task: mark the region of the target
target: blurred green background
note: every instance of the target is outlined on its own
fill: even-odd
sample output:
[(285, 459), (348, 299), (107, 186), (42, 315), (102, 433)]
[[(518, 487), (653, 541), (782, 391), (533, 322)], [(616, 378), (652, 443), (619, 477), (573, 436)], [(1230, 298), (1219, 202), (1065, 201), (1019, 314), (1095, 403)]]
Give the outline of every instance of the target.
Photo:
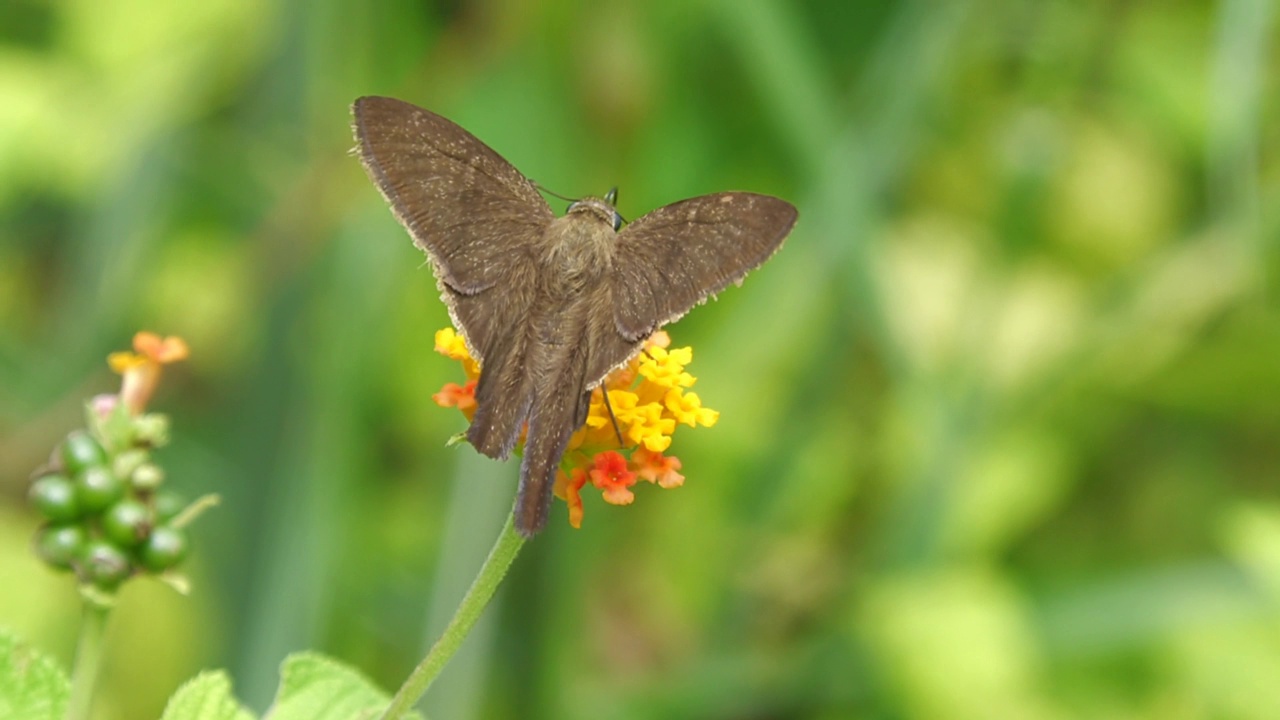
[(693, 345), (699, 395), (724, 414), (715, 429), (676, 433), (687, 485), (671, 492), (646, 485), (627, 509), (589, 498), (584, 528), (572, 531), (558, 502), (549, 529), (525, 550), (497, 603), (423, 705), (435, 718), (1280, 718), (1280, 212), (1280, 14), (1270, 0), (884, 3), (759, 0), (544, 2), (5, 0), (0, 18), (0, 623), (69, 663), (78, 613), (71, 581), (41, 568), (27, 550), (36, 519), (24, 502), (27, 475), (80, 419), (82, 399), (116, 387), (103, 359), (142, 328), (186, 337), (193, 359), (170, 372), (154, 407), (173, 416), (175, 442), (160, 456), (178, 490), (221, 493), (225, 504), (197, 524), (191, 598), (152, 583), (133, 583), (114, 619), (102, 718), (154, 718), (177, 684), (203, 667), (228, 666), (245, 701), (265, 708), (285, 653), (319, 648), (394, 688), (446, 621), (510, 507), (516, 469), (443, 444), (464, 422), (429, 399), (459, 368), (432, 352), (433, 332), (448, 322), (427, 267), (350, 154), (349, 102), (365, 93), (397, 96), (454, 118), (543, 185), (576, 197), (619, 185), (626, 218), (695, 194), (743, 188), (792, 199), (802, 217), (786, 248), (745, 283), (670, 328), (677, 345)]

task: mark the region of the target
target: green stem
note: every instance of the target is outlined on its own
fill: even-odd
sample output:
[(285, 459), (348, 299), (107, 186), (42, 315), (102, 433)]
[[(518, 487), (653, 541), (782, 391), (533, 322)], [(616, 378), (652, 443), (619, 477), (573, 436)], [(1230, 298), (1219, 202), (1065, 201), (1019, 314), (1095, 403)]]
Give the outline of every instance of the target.
[(513, 517), (509, 515), (507, 521), (478, 574), (443, 633), (393, 697), (391, 703), (382, 715), (380, 720), (398, 720), (414, 706), (458, 649), (480, 617), (506, 574), (524, 543), (524, 539), (514, 530)]
[(105, 633), (110, 610), (109, 606), (86, 599), (83, 603), (84, 611), (78, 639), (72, 678), (71, 691), (66, 720), (89, 720), (94, 690), (102, 659)]

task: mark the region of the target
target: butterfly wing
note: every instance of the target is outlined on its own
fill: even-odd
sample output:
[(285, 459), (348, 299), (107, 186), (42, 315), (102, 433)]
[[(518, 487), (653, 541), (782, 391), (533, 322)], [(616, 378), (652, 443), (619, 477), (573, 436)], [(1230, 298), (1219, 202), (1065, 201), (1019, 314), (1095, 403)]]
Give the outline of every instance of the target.
[(361, 97), (352, 107), (358, 154), (367, 171), (417, 245), (430, 257), (444, 301), (474, 355), (483, 363), (486, 357), (502, 352), (501, 339), (510, 337), (532, 300), (538, 248), (554, 215), (529, 179), (489, 147), (455, 123), (409, 103), (385, 97)]
[(797, 219), (797, 210), (789, 203), (770, 196), (751, 193), (731, 192), (697, 197), (662, 207), (629, 224), (617, 236), (611, 284), (614, 332), (603, 333), (597, 347), (593, 347), (587, 375), (591, 386), (599, 382), (608, 372), (634, 355), (645, 338), (658, 328), (678, 318), (731, 283), (737, 283), (779, 249)]

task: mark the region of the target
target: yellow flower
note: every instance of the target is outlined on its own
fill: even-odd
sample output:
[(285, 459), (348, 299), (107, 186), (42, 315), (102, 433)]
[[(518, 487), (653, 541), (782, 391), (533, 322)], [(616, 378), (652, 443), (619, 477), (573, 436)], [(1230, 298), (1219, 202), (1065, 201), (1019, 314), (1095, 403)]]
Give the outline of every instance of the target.
[(188, 357), (189, 349), (185, 341), (177, 336), (161, 337), (154, 333), (143, 331), (135, 334), (133, 341), (134, 352), (125, 351), (113, 353), (108, 356), (108, 363), (112, 370), (122, 375), (122, 385), (119, 397), (131, 414), (138, 415), (144, 411), (159, 382), (163, 365), (181, 361)]
[(669, 351), (661, 347), (649, 347), (639, 355), (638, 374), (656, 384), (668, 388), (692, 386), (696, 379), (684, 370), (684, 366), (692, 361), (692, 349), (687, 347)]
[(719, 412), (701, 407), (700, 397), (695, 393), (684, 393), (680, 388), (674, 388), (665, 395), (664, 402), (666, 407), (677, 421), (692, 427), (699, 425), (710, 427), (717, 423), (719, 416)]
[[(607, 391), (609, 408), (612, 408), (613, 415), (621, 425), (627, 425), (631, 423), (640, 411), (638, 405), (638, 396), (631, 391), (614, 389)], [(609, 410), (601, 402), (601, 414), (594, 419), (589, 415), (587, 424), (594, 427), (611, 426), (611, 422), (608, 414)]]
[(636, 445), (642, 445), (651, 451), (660, 452), (666, 450), (671, 444), (670, 434), (675, 430), (675, 420), (663, 417), (663, 407), (657, 403), (650, 403), (637, 408), (630, 419), (627, 435)]
[(461, 361), (468, 378), (472, 380), (478, 378), (480, 371), (480, 366), (472, 357), (463, 337), (452, 328), (438, 330), (435, 336), (435, 350), (451, 359)]

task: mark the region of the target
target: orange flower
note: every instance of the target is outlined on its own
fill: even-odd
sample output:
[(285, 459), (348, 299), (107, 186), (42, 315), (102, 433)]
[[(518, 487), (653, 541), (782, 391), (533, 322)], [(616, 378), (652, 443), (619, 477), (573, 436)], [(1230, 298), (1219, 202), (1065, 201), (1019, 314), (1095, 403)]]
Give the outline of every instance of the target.
[(569, 475), (562, 470), (558, 470), (554, 490), (555, 495), (565, 501), (569, 509), (569, 523), (576, 529), (580, 528), (584, 513), (583, 503), (580, 493), (581, 488), (586, 484), (588, 478), (586, 470), (581, 467), (575, 467)]
[(122, 375), (122, 386), (119, 396), (131, 414), (138, 415), (144, 411), (159, 381), (163, 365), (181, 361), (189, 356), (189, 348), (182, 338), (175, 336), (162, 338), (157, 334), (143, 331), (134, 335), (133, 344), (135, 352), (116, 352), (108, 356), (108, 363), (112, 370)]
[(631, 458), (631, 463), (636, 469), (636, 475), (640, 478), (657, 484), (663, 488), (672, 488), (681, 486), (686, 478), (678, 472), (682, 466), (681, 460), (673, 456), (665, 456), (658, 452), (652, 452), (644, 448), (640, 448), (633, 452)]
[(478, 380), (468, 380), (465, 385), (460, 386), (455, 383), (446, 383), (439, 392), (433, 395), (432, 399), (441, 407), (457, 407), (470, 420), (473, 416), (476, 408), (475, 391)]
[(636, 474), (629, 470), (626, 458), (615, 451), (606, 451), (596, 455), (589, 475), (594, 486), (602, 490), (604, 499), (611, 504), (620, 505), (630, 504), (634, 499), (634, 495), (628, 488), (636, 482)]
[(154, 333), (144, 331), (136, 333), (133, 342), (135, 351), (145, 356), (158, 364), (168, 364), (186, 359), (189, 355), (189, 349), (186, 343), (181, 337), (173, 336), (162, 338)]

